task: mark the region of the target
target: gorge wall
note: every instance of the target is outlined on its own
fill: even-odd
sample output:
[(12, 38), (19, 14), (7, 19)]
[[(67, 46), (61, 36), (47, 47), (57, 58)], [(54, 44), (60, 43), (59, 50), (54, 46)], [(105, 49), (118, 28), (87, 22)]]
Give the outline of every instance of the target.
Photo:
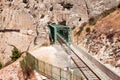
[[(72, 27), (79, 27), (82, 23), (87, 22), (90, 17), (96, 16), (100, 14), (105, 10), (106, 10), (118, 5), (120, 1), (120, 0), (78, 0), (0, 0), (0, 30), (3, 30), (1, 31), (0, 32), (0, 61), (2, 61), (4, 65), (5, 64), (11, 60), (10, 58), (12, 47), (9, 45), (15, 45), (19, 50), (24, 51), (28, 49), (28, 45), (30, 50), (31, 49), (36, 45), (41, 45), (49, 42), (49, 31), (47, 27), (47, 24), (50, 23), (58, 23), (65, 24)], [(18, 32), (15, 31), (17, 30)]]

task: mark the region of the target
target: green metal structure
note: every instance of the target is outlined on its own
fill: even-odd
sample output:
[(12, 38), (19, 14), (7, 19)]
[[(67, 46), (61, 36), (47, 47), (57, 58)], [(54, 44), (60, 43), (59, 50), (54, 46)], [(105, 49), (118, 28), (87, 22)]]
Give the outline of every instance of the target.
[(51, 41), (56, 44), (57, 43), (58, 43), (57, 37), (59, 36), (63, 41), (64, 39), (64, 42), (69, 43), (73, 42), (72, 41), (72, 37), (71, 39), (72, 35), (71, 37), (72, 33), (72, 31), (71, 27), (66, 26), (62, 25), (54, 24), (55, 23), (51, 24), (48, 25), (49, 29), (50, 33), (49, 31)]
[(82, 77), (81, 76), (77, 76), (74, 72), (64, 70), (58, 67), (53, 65), (40, 60), (35, 57), (29, 53), (27, 51), (26, 55), (22, 56), (23, 59), (20, 61), (20, 65), (22, 69), (24, 78), (24, 80), (29, 80), (27, 79), (29, 76), (31, 72), (32, 74), (33, 70), (34, 70), (38, 72), (39, 74), (44, 76), (51, 80), (81, 80)]

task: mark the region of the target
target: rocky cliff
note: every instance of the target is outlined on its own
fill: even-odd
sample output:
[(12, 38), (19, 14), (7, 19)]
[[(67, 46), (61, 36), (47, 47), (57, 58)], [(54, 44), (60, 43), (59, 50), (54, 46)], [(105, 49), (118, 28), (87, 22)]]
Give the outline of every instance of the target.
[[(14, 48), (10, 45), (12, 45), (16, 46), (19, 50), (23, 51), (30, 50), (35, 46), (37, 45), (41, 45), (47, 43), (49, 43), (49, 38), (47, 24), (50, 23), (58, 23), (71, 26), (72, 27), (80, 27), (82, 23), (86, 22), (88, 21), (90, 17), (92, 17), (96, 16), (100, 14), (104, 11), (114, 7), (118, 5), (120, 1), (120, 0), (0, 0), (0, 61), (4, 64), (8, 64), (11, 60), (10, 55), (11, 57), (11, 50)], [(96, 25), (97, 28), (85, 36), (86, 36), (83, 41), (84, 44), (89, 51), (95, 55), (96, 54), (97, 58), (105, 63), (109, 63), (113, 66), (118, 67), (120, 62), (119, 57), (119, 53), (116, 53), (116, 51), (119, 52), (119, 47), (120, 43), (119, 42), (120, 37), (119, 28), (120, 30), (119, 23), (120, 21), (119, 16), (120, 18), (119, 14), (119, 10), (112, 14), (116, 14), (116, 16), (112, 15), (108, 16), (113, 18), (108, 18), (104, 19)], [(5, 70), (6, 71), (10, 72), (8, 77), (12, 76), (10, 79), (19, 79), (16, 77), (12, 77), (14, 76), (12, 75), (18, 76), (19, 74), (17, 75), (13, 73), (19, 73), (18, 71), (20, 68), (17, 71), (16, 64), (14, 64), (10, 67), (6, 67), (6, 68), (1, 70), (1, 74), (3, 74), (4, 75), (0, 78), (5, 78), (6, 74)], [(114, 23), (111, 23), (116, 20), (118, 20)], [(104, 28), (105, 32), (102, 32)], [(10, 78), (6, 78), (8, 80)], [(106, 20), (106, 19), (107, 19), (107, 23)]]
[(12, 47), (9, 45), (14, 45), (19, 49), (22, 51), (24, 51), (28, 49), (28, 47), (29, 45), (31, 50), (35, 45), (39, 45), (50, 42), (49, 41), (48, 31), (47, 24), (50, 23), (59, 23), (67, 25), (74, 27), (80, 26), (83, 23), (88, 21), (89, 17), (98, 15), (102, 13), (103, 11), (113, 7), (117, 5), (120, 0), (78, 0), (0, 0), (0, 59), (5, 65), (9, 60), (10, 62), (10, 58)]
[(88, 7), (89, 17), (97, 16), (98, 15), (102, 13), (103, 11), (108, 10), (111, 8), (112, 8), (118, 5), (120, 1), (120, 0), (83, 0), (86, 1), (87, 7)]
[[(104, 64), (119, 75), (120, 71), (120, 9), (117, 9), (109, 15), (104, 18), (97, 21), (96, 25), (92, 26), (90, 25), (86, 25), (78, 38), (78, 44), (82, 44), (82, 47), (84, 44), (84, 46), (88, 51), (89, 55), (90, 54), (102, 63)], [(87, 29), (89, 28), (89, 30), (87, 33)]]

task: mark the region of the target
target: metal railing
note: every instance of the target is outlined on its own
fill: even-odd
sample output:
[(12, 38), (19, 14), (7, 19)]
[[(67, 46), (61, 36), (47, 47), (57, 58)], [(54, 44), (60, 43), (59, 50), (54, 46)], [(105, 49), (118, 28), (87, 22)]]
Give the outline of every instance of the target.
[(30, 71), (36, 70), (38, 73), (46, 77), (51, 80), (82, 80), (82, 77), (75, 75), (73, 72), (64, 70), (58, 67), (52, 65), (44, 62), (44, 61), (39, 60), (30, 54), (28, 52), (25, 57), (24, 55), (22, 62), (21, 60), (20, 63), (23, 70), (23, 73), (28, 74), (30, 73)]

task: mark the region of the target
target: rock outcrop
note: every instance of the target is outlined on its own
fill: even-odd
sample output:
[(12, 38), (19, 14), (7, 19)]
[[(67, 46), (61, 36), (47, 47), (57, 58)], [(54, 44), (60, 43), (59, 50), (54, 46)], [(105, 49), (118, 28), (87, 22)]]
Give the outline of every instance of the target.
[[(23, 51), (30, 50), (36, 45), (41, 45), (49, 42), (49, 38), (47, 24), (50, 23), (58, 23), (65, 24), (72, 27), (79, 27), (82, 23), (87, 22), (90, 17), (96, 16), (100, 14), (105, 10), (107, 10), (119, 4), (120, 0), (0, 0), (0, 61), (4, 64), (8, 64), (11, 60), (10, 55), (11, 57), (11, 51), (13, 47), (9, 45), (13, 45), (16, 46), (19, 50)], [(99, 55), (99, 59), (107, 63), (107, 61), (104, 61), (108, 58), (105, 56), (111, 56), (112, 61), (116, 56), (118, 58), (114, 59), (118, 61), (113, 65), (117, 67), (120, 65), (119, 54), (115, 52), (119, 52), (119, 45), (120, 45), (119, 41), (120, 35), (119, 30), (118, 31), (110, 28), (113, 26), (112, 22), (108, 21), (102, 25), (101, 24), (102, 28), (107, 28), (106, 26), (110, 27), (107, 32), (103, 33), (102, 32), (98, 33), (96, 32), (97, 30), (94, 31), (87, 35), (89, 36), (86, 43), (91, 51)], [(12, 73), (18, 73), (18, 67), (15, 63), (12, 67), (8, 67), (0, 72), (0, 73), (4, 75), (4, 70), (9, 72), (10, 73), (6, 75), (12, 74), (17, 76), (13, 77), (11, 77), (7, 76), (6, 80), (11, 79), (18, 80), (18, 75)], [(118, 20), (119, 22), (119, 17), (115, 16), (117, 17), (113, 20)], [(101, 54), (100, 55), (101, 51), (105, 53), (107, 54)], [(4, 76), (0, 77), (1, 78), (5, 78)], [(99, 26), (99, 25), (100, 24), (96, 25)], [(118, 27), (119, 28), (119, 24)]]
[(117, 6), (120, 2), (120, 0), (113, 0), (115, 1), (111, 0), (85, 0), (88, 7), (89, 14), (89, 18), (90, 17), (96, 16), (102, 13), (103, 11), (108, 10), (112, 8)]
[(21, 68), (19, 64), (19, 62), (16, 62), (8, 66), (1, 70), (0, 71), (0, 79), (5, 80), (24, 80), (24, 76)]
[(12, 47), (8, 45), (15, 45), (19, 50), (24, 51), (28, 49), (28, 46), (30, 46), (30, 49), (36, 45), (40, 44), (47, 43), (49, 42), (49, 38), (47, 24), (50, 23), (63, 23), (69, 26), (74, 27), (80, 26), (83, 23), (88, 21), (89, 17), (98, 15), (104, 11), (105, 10), (113, 7), (118, 5), (117, 4), (120, 2), (120, 0), (78, 0), (0, 0), (0, 30), (3, 30), (1, 31), (0, 32), (0, 57), (1, 61), (5, 64), (10, 61), (10, 58)]
[(85, 46), (89, 51), (89, 53), (93, 55), (94, 57), (95, 55), (95, 58), (103, 63), (108, 65), (112, 67), (111, 69), (114, 69), (115, 67), (115, 70), (112, 70), (118, 72), (119, 76), (120, 69), (119, 71), (120, 63), (119, 64), (120, 60), (120, 9), (118, 9), (106, 17), (99, 21), (97, 23), (94, 27), (94, 28), (91, 32), (87, 33), (86, 37), (84, 39)]

